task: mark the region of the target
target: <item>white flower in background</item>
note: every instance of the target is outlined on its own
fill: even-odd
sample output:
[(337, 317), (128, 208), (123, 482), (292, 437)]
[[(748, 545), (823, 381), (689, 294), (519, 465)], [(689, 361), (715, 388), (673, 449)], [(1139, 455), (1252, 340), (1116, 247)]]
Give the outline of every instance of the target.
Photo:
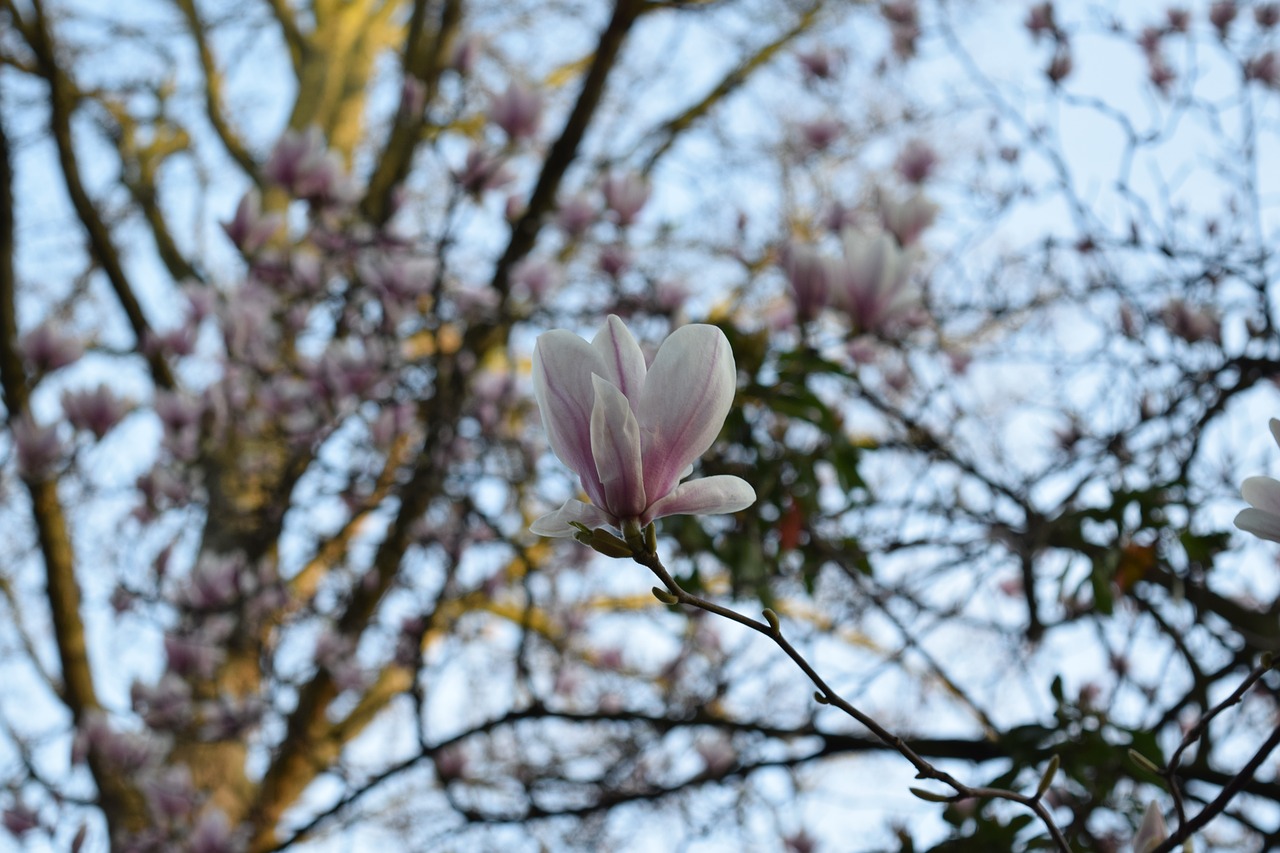
[[(1264, 476), (1255, 476), (1246, 479), (1242, 485), (1242, 496), (1252, 507), (1244, 510), (1236, 516), (1234, 523), (1240, 529), (1264, 539), (1280, 542), (1280, 481)], [(1280, 445), (1280, 420), (1272, 418), (1269, 423), (1271, 433), (1276, 442)]]

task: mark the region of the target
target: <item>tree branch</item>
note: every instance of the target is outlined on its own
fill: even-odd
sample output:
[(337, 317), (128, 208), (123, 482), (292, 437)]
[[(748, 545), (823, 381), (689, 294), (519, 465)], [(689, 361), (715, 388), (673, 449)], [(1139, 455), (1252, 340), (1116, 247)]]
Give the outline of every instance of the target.
[(147, 359), (153, 380), (162, 388), (171, 389), (175, 386), (175, 379), (162, 353), (157, 350), (149, 353), (145, 351), (153, 335), (124, 270), (119, 253), (113, 242), (109, 229), (99, 214), (82, 181), (70, 124), (74, 103), (74, 87), (59, 66), (53, 41), (43, 7), (43, 0), (33, 0), (34, 18), (30, 31), (33, 37), (29, 44), (36, 56), (40, 70), (50, 89), (50, 126), (57, 147), (60, 166), (68, 193), (78, 216), (88, 235), (93, 255), (105, 273), (135, 335), (139, 351)]
[(173, 0), (187, 22), (188, 30), (195, 44), (205, 80), (204, 90), (207, 115), (215, 131), (230, 155), (257, 186), (262, 186), (257, 164), (240, 137), (228, 122), (222, 96), (221, 75), (209, 45), (206, 31), (192, 0)]
[(559, 136), (550, 148), (537, 182), (524, 212), (512, 227), (509, 243), (494, 269), (490, 285), (505, 298), (509, 284), (508, 278), (513, 267), (533, 248), (544, 217), (554, 208), (560, 183), (573, 160), (603, 94), (607, 79), (612, 70), (627, 35), (643, 9), (643, 0), (617, 0), (611, 20), (599, 39), (593, 60), (585, 78), (577, 100)]

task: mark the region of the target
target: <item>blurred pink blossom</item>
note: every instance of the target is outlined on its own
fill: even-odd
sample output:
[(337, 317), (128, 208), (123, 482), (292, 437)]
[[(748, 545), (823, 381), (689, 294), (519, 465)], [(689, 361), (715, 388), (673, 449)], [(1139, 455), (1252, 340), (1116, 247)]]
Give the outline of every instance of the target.
[(27, 332), (20, 340), (18, 347), (21, 354), (33, 371), (40, 374), (48, 373), (75, 362), (84, 354), (84, 348), (75, 338), (59, 333), (51, 323), (44, 323)]
[(104, 383), (91, 390), (65, 390), (61, 397), (62, 408), (69, 421), (76, 429), (89, 431), (99, 440), (131, 410), (132, 406), (130, 402), (119, 397)]
[(510, 141), (514, 142), (534, 137), (540, 124), (543, 107), (543, 99), (540, 94), (517, 81), (512, 81), (506, 90), (492, 98), (489, 107), (489, 116), (491, 121), (504, 131)]
[(601, 185), (602, 193), (607, 207), (616, 223), (625, 227), (633, 223), (649, 198), (650, 188), (646, 180), (636, 173), (612, 173), (605, 178)]

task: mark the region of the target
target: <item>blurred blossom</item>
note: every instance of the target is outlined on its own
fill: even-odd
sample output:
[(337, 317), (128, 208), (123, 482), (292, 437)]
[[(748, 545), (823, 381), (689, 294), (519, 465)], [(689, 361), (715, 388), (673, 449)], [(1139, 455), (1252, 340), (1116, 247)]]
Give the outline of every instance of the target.
[(191, 571), (183, 598), (188, 606), (196, 610), (219, 610), (227, 607), (239, 599), (241, 592), (240, 578), (246, 569), (244, 555), (239, 553), (224, 555), (207, 553), (201, 556)]
[(286, 131), (277, 143), (264, 167), (264, 175), (270, 181), (286, 190), (295, 198), (322, 203), (344, 203), (354, 200), (355, 190), (347, 176), (337, 153), (329, 149), (319, 128), (313, 126), (303, 133), (292, 130)]
[(775, 332), (783, 332), (794, 328), (800, 322), (794, 299), (784, 298), (779, 298), (768, 301), (759, 313), (759, 319), (762, 319), (766, 328)]
[(423, 638), (429, 626), (427, 620), (420, 616), (412, 616), (403, 618), (397, 637), (394, 659), (397, 664), (404, 667), (410, 667), (416, 664), (420, 655)]
[(19, 350), (33, 372), (40, 374), (48, 373), (70, 364), (79, 359), (84, 353), (83, 346), (75, 339), (56, 331), (52, 324), (46, 322), (26, 333), (19, 342)]
[(187, 767), (175, 764), (147, 777), (142, 786), (149, 809), (159, 822), (167, 824), (187, 817), (193, 812), (197, 803), (197, 795), (191, 781), (190, 772)]
[(0, 819), (7, 831), (15, 837), (20, 838), (30, 831), (39, 828), (40, 824), (38, 813), (19, 799), (11, 806), (5, 809)]
[(1057, 85), (1069, 75), (1073, 68), (1073, 60), (1069, 48), (1061, 44), (1054, 54), (1045, 72), (1052, 84)]
[(362, 284), (370, 288), (384, 302), (407, 303), (429, 292), (438, 266), (433, 258), (400, 254), (384, 251), (368, 251), (361, 254), (356, 262), (355, 268)]
[(192, 676), (204, 679), (211, 678), (226, 655), (220, 646), (197, 635), (179, 635), (168, 632), (163, 639), (169, 670), (181, 676)]
[(1037, 40), (1043, 35), (1048, 34), (1052, 35), (1057, 33), (1057, 29), (1054, 16), (1054, 6), (1052, 2), (1041, 2), (1030, 7), (1025, 23), (1025, 27)]
[(202, 703), (197, 716), (204, 722), (200, 730), (203, 737), (213, 740), (243, 738), (245, 733), (257, 726), (265, 713), (264, 703), (259, 697), (251, 695), (243, 697), (222, 697), (218, 700)]
[(937, 153), (930, 145), (920, 140), (912, 140), (901, 150), (895, 161), (894, 168), (901, 177), (910, 184), (923, 184), (934, 171), (938, 161)]
[(1269, 29), (1275, 27), (1280, 21), (1280, 3), (1268, 2), (1270, 3), (1260, 3), (1254, 6), (1253, 12), (1255, 20), (1258, 26), (1264, 29)]
[(191, 686), (175, 672), (166, 672), (156, 684), (150, 686), (137, 681), (131, 687), (131, 698), (134, 711), (140, 715), (148, 727), (154, 730), (174, 730), (187, 724), (193, 717)]
[(689, 296), (688, 286), (682, 281), (668, 278), (659, 280), (654, 286), (654, 296), (655, 308), (662, 313), (673, 314), (681, 310)]
[(512, 270), (510, 276), (512, 286), (526, 294), (531, 301), (539, 304), (559, 283), (558, 269), (543, 259), (531, 257), (525, 257)]
[(389, 446), (398, 437), (407, 433), (416, 423), (416, 408), (413, 403), (402, 402), (384, 406), (379, 412), (377, 417), (370, 426), (370, 435), (375, 446), (384, 448)]
[(189, 303), (188, 314), (188, 319), (191, 324), (197, 325), (213, 313), (216, 301), (216, 295), (212, 289), (198, 283), (191, 283), (183, 289)]
[(795, 54), (807, 81), (831, 79), (837, 71), (840, 61), (839, 53), (821, 46)]
[(62, 408), (69, 421), (76, 429), (89, 431), (99, 440), (131, 410), (133, 404), (117, 396), (104, 384), (100, 384), (96, 389), (75, 391), (70, 390), (64, 391), (61, 397)]
[(840, 279), (842, 268), (840, 261), (826, 256), (815, 247), (809, 244), (792, 241), (784, 245), (780, 253), (781, 264), (794, 294), (797, 318), (802, 322), (814, 319), (827, 304)]
[(427, 92), (425, 84), (417, 77), (407, 73), (403, 79), (401, 91), (400, 110), (404, 116), (421, 116), (426, 105), (426, 98)]
[(504, 216), (508, 222), (514, 223), (522, 217), (527, 210), (527, 205), (525, 200), (520, 193), (513, 193), (508, 196), (504, 205)]
[(916, 43), (920, 33), (919, 27), (914, 24), (894, 24), (890, 26), (891, 44), (894, 55), (904, 60), (913, 57), (916, 51)]
[(481, 40), (475, 36), (469, 35), (459, 39), (450, 58), (449, 66), (458, 73), (463, 76), (469, 75), (472, 71), (480, 52)]
[(1209, 9), (1208, 16), (1210, 22), (1218, 32), (1220, 37), (1225, 38), (1231, 25), (1238, 13), (1238, 7), (1234, 0), (1220, 0), (1220, 2), (1213, 2)]
[(26, 412), (10, 421), (10, 429), (19, 475), (30, 482), (39, 482), (51, 476), (65, 454), (65, 448), (57, 433), (56, 426), (41, 426)]
[(1154, 54), (1149, 57), (1148, 70), (1148, 76), (1151, 83), (1163, 94), (1167, 94), (1176, 79), (1176, 73), (1161, 54)]
[(77, 743), (73, 748), (73, 759), (85, 760), (90, 754), (98, 756), (117, 770), (126, 773), (137, 773), (155, 765), (167, 751), (167, 746), (161, 739), (149, 734), (138, 732), (123, 732), (115, 730), (100, 711), (86, 716), (77, 734)]
[(592, 504), (570, 498), (560, 509), (536, 520), (530, 530), (542, 536), (571, 537), (578, 533), (571, 521), (587, 528), (645, 526), (657, 518), (678, 514), (719, 514), (739, 511), (755, 502), (754, 489), (738, 476), (718, 475), (681, 483), (695, 462), (714, 442), (732, 405), (737, 377), (732, 350), (723, 332), (715, 326), (696, 324), (679, 328), (663, 342), (649, 367), (638, 343), (619, 318), (611, 315), (591, 343), (566, 330), (549, 331), (538, 338), (533, 357), (533, 388), (552, 450), (578, 477)]
[(821, 224), (829, 231), (836, 234), (840, 234), (847, 228), (855, 226), (857, 222), (857, 215), (855, 210), (846, 206), (838, 201), (831, 203), (824, 212)]
[[(1237, 514), (1234, 523), (1237, 528), (1264, 539), (1280, 542), (1280, 481), (1264, 476), (1254, 476), (1246, 479), (1242, 486), (1242, 498), (1252, 506)], [(1272, 418), (1269, 422), (1270, 433), (1276, 442), (1280, 446), (1280, 420)]]
[(909, 258), (888, 233), (878, 229), (865, 231), (848, 230), (843, 237), (846, 265), (843, 286), (836, 291), (836, 302), (849, 315), (854, 331), (862, 333), (884, 333), (896, 325), (911, 321), (911, 314), (920, 307), (920, 295), (909, 278)]
[(478, 197), (489, 191), (499, 188), (511, 182), (515, 177), (500, 156), (488, 153), (477, 145), (473, 145), (467, 153), (465, 163), (462, 169), (452, 171), (453, 178), (462, 189), (474, 196)]
[(605, 203), (615, 222), (621, 226), (627, 226), (633, 223), (649, 198), (650, 188), (646, 180), (636, 173), (612, 173), (606, 177), (602, 183), (601, 188)]
[(921, 193), (917, 192), (905, 199), (897, 199), (885, 193), (881, 193), (878, 200), (879, 210), (883, 225), (898, 241), (904, 247), (912, 245), (935, 220), (939, 210), (938, 206)]
[(799, 124), (800, 139), (807, 150), (814, 152), (820, 152), (829, 147), (839, 138), (843, 131), (843, 126), (839, 121), (833, 118), (826, 117)]
[(365, 682), (365, 674), (356, 657), (354, 643), (350, 637), (339, 633), (333, 628), (323, 630), (317, 637), (314, 654), (316, 663), (328, 671), (336, 687), (340, 690), (351, 690), (360, 688)]
[(703, 761), (706, 775), (713, 777), (719, 777), (730, 771), (737, 764), (738, 756), (735, 749), (728, 739), (722, 736), (701, 738), (695, 745), (695, 750)]
[(569, 236), (575, 238), (582, 236), (597, 219), (598, 213), (594, 204), (588, 196), (574, 195), (562, 200), (555, 218), (556, 225)]
[(150, 471), (139, 476), (135, 484), (144, 501), (144, 506), (134, 511), (135, 515), (145, 521), (153, 517), (154, 512), (185, 504), (190, 499), (190, 490), (177, 476), (169, 465), (158, 465)]
[(236, 839), (227, 816), (219, 809), (211, 807), (205, 810), (192, 832), (187, 842), (187, 853), (237, 853), (242, 847), (242, 842)]
[(1156, 27), (1145, 27), (1141, 32), (1137, 40), (1139, 46), (1148, 57), (1158, 53), (1163, 35), (1164, 31)]
[(849, 356), (856, 365), (868, 365), (876, 363), (879, 359), (881, 354), (881, 348), (878, 341), (870, 334), (859, 334), (850, 340), (847, 345), (846, 350)]
[(1163, 815), (1156, 802), (1152, 801), (1145, 811), (1143, 820), (1133, 841), (1133, 853), (1148, 853), (1155, 849), (1169, 837), (1168, 830)]
[(1171, 333), (1189, 343), (1204, 341), (1219, 342), (1221, 327), (1216, 311), (1211, 307), (1195, 307), (1180, 299), (1171, 299), (1160, 312), (1160, 320)]
[(464, 775), (468, 763), (465, 753), (460, 745), (454, 745), (438, 748), (432, 756), (435, 764), (437, 776), (444, 783), (460, 778)]
[(914, 26), (918, 24), (918, 11), (916, 0), (888, 0), (888, 2), (882, 2), (880, 9), (883, 16), (893, 24), (905, 26)]
[(204, 401), (187, 395), (163, 391), (158, 391), (153, 404), (154, 409), (164, 428), (163, 446), (176, 458), (182, 460), (192, 460), (197, 453), (200, 434), (200, 421), (205, 408)]
[(597, 261), (598, 268), (611, 278), (617, 279), (631, 267), (632, 259), (629, 251), (625, 246), (614, 244), (601, 247)]
[(1259, 55), (1251, 58), (1245, 63), (1244, 74), (1246, 80), (1256, 81), (1270, 88), (1280, 88), (1280, 62), (1275, 51), (1267, 51)]
[(534, 137), (539, 127), (543, 108), (543, 100), (541, 94), (514, 80), (504, 92), (493, 97), (490, 102), (489, 113), (490, 120), (504, 131), (510, 141), (514, 142)]
[(818, 846), (816, 840), (804, 830), (802, 830), (783, 839), (785, 847), (786, 853), (816, 853)]
[(1171, 7), (1166, 10), (1166, 18), (1168, 22), (1169, 29), (1175, 32), (1182, 33), (1186, 33), (1190, 30), (1191, 16), (1190, 12), (1186, 8), (1178, 7)]
[(261, 196), (257, 189), (251, 189), (242, 198), (237, 207), (234, 217), (228, 222), (221, 223), (222, 228), (235, 246), (246, 256), (252, 256), (268, 243), (284, 225), (284, 217), (277, 213), (263, 215), (261, 204)]

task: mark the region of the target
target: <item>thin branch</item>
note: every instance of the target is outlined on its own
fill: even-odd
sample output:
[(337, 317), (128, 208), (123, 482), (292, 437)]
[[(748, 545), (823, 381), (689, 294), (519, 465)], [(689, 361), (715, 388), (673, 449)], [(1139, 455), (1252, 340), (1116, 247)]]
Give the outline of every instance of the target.
[(276, 20), (280, 27), (285, 41), (296, 78), (300, 75), (304, 59), (309, 51), (309, 42), (298, 26), (295, 12), (291, 6), (289, 0), (266, 0)]
[(560, 184), (577, 151), (603, 94), (606, 82), (629, 32), (643, 8), (642, 0), (617, 0), (611, 20), (601, 35), (590, 67), (585, 77), (577, 100), (559, 136), (550, 148), (538, 179), (524, 212), (513, 226), (508, 246), (494, 268), (491, 284), (495, 291), (504, 296), (508, 291), (510, 270), (533, 248), (544, 217), (553, 209)]
[(462, 19), (463, 0), (447, 0), (442, 4), (430, 50), (424, 49), (427, 1), (415, 0), (404, 45), (402, 62), (405, 74), (405, 85), (415, 84), (422, 86), (421, 103), (414, 103), (415, 98), (404, 98), (375, 169), (369, 180), (367, 193), (362, 204), (364, 214), (375, 223), (383, 222), (392, 214), (392, 200), (395, 190), (406, 178), (426, 122), (426, 113), (437, 93), (441, 76), (452, 53)]
[(661, 138), (645, 161), (640, 170), (642, 174), (649, 174), (659, 160), (671, 147), (683, 132), (694, 125), (724, 99), (744, 84), (754, 72), (769, 62), (784, 48), (812, 27), (823, 7), (823, 2), (819, 0), (806, 9), (796, 24), (728, 72), (711, 91), (696, 103), (664, 122), (649, 135)]
[(72, 137), (71, 116), (74, 106), (74, 86), (59, 66), (51, 33), (41, 0), (33, 0), (34, 20), (30, 28), (32, 39), (29, 44), (37, 58), (41, 73), (49, 85), (50, 128), (58, 151), (60, 167), (68, 193), (78, 216), (88, 235), (93, 255), (105, 273), (134, 333), (139, 351), (147, 360), (153, 380), (162, 388), (171, 389), (175, 386), (174, 376), (162, 353), (157, 349), (147, 352), (147, 345), (154, 335), (125, 273), (119, 252), (114, 244), (109, 230), (96, 208), (83, 183)]
[(193, 0), (172, 0), (185, 18), (191, 36), (196, 46), (205, 82), (204, 88), (206, 111), (211, 124), (227, 151), (256, 185), (261, 185), (258, 166), (237, 132), (229, 125), (223, 101), (221, 75), (209, 44), (205, 27), (200, 19)]
[(818, 690), (814, 699), (838, 708), (867, 728), (877, 739), (906, 758), (917, 769), (918, 778), (936, 780), (954, 789), (957, 794), (939, 799), (945, 802), (971, 797), (1003, 799), (1018, 803), (1033, 811), (1046, 827), (1061, 853), (1071, 853), (1070, 847), (1038, 794), (1032, 797), (1001, 789), (970, 787), (925, 760), (902, 738), (891, 733), (875, 720), (852, 705), (829, 686), (808, 661), (783, 635), (777, 617), (769, 610), (764, 611), (768, 622), (761, 622), (690, 593), (683, 589), (667, 570), (654, 550), (647, 545), (638, 548), (632, 543), (633, 559), (653, 572), (666, 589), (673, 603), (691, 606), (733, 621), (768, 637), (786, 653)]

